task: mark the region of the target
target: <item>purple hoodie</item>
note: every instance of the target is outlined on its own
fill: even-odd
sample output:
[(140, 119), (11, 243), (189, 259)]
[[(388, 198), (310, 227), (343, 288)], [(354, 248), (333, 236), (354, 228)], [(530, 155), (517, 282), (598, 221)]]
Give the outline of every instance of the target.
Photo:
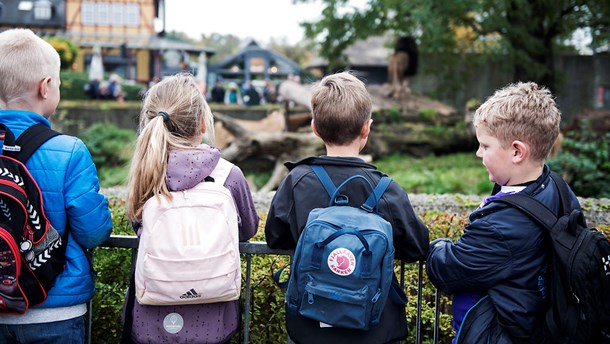
[[(175, 306), (146, 306), (134, 302), (133, 317), (132, 338), (137, 342), (148, 342), (149, 340), (162, 338), (166, 341), (172, 342), (178, 339), (168, 334), (159, 323), (167, 313), (178, 312), (190, 325), (187, 333), (180, 333), (180, 337), (186, 340), (190, 339), (203, 343), (220, 343), (227, 342), (236, 332), (239, 327), (241, 318), (239, 300), (225, 302), (206, 304)], [(191, 188), (204, 180), (213, 170), (221, 159), (219, 150), (205, 145), (201, 145), (202, 150), (171, 150), (168, 157), (167, 184), (171, 191), (178, 191)], [(234, 165), (224, 185), (231, 193), (235, 202), (238, 214), (239, 237), (240, 241), (247, 241), (257, 232), (259, 220), (252, 198), (250, 190), (242, 171)]]

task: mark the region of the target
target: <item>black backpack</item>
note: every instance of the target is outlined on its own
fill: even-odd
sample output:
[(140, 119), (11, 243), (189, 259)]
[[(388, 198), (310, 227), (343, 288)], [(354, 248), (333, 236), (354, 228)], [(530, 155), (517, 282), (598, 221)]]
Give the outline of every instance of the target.
[(0, 123), (0, 131), (4, 131), (4, 144), (0, 161), (0, 314), (23, 314), (29, 307), (40, 304), (46, 300), (48, 290), (53, 286), (56, 278), (64, 269), (66, 260), (65, 255), (68, 229), (64, 231), (63, 237), (52, 227), (44, 212), (42, 195), (37, 183), (32, 177), (24, 164), (39, 146), (50, 138), (61, 134), (42, 124), (34, 125), (22, 133), (16, 142), (12, 133), (6, 125)]
[(567, 184), (557, 173), (551, 171), (551, 177), (557, 186), (560, 194), (562, 214), (558, 217), (542, 203), (530, 196), (521, 194), (513, 194), (494, 200), (514, 206), (530, 216), (550, 232), (550, 254), (547, 283), (549, 306), (546, 312), (544, 333), (547, 341), (554, 343), (610, 343), (610, 242), (602, 233), (593, 228), (588, 228), (582, 211), (570, 208), (570, 195)]

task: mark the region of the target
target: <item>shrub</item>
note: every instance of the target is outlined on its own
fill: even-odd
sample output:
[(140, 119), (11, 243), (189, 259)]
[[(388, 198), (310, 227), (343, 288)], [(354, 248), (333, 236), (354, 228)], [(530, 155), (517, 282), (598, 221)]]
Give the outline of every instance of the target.
[(68, 39), (63, 37), (51, 37), (46, 39), (53, 47), (58, 53), (60, 57), (61, 65), (61, 70), (67, 70), (71, 68), (78, 55), (79, 51), (79, 47), (74, 43)]
[(566, 133), (561, 145), (561, 149), (554, 158), (547, 162), (551, 168), (562, 175), (577, 195), (582, 197), (605, 198), (610, 197), (610, 133), (596, 133), (591, 126), (590, 122), (586, 121), (582, 121), (577, 129)]
[[(130, 249), (98, 248), (95, 252), (94, 266), (96, 271), (96, 284), (97, 292), (93, 300), (93, 312), (92, 343), (118, 343), (122, 331), (121, 314), (126, 290), (129, 284), (131, 256)], [(290, 262), (288, 256), (262, 255), (252, 255), (251, 260), (251, 274), (250, 343), (285, 343), (286, 337), (284, 299), (285, 292), (280, 290), (273, 280), (273, 273)], [(436, 213), (423, 214), (422, 219), (430, 227), (431, 238), (460, 235), (462, 229), (466, 222), (466, 216), (453, 216)], [(414, 342), (416, 333), (415, 323), (417, 312), (417, 301), (418, 263), (406, 264), (404, 279), (409, 302), (407, 306), (407, 314), (409, 326), (409, 337), (407, 342)], [(434, 305), (435, 289), (424, 273), (422, 293), (422, 339), (429, 342), (433, 337), (433, 331), (435, 310)], [(133, 235), (125, 210), (125, 203), (122, 198), (110, 197), (109, 202), (113, 217), (113, 234)], [(454, 333), (451, 327), (450, 299), (443, 295), (440, 300), (441, 309), (439, 342), (449, 342)], [(258, 232), (252, 241), (264, 241), (264, 230), (265, 217), (263, 214)], [(246, 259), (242, 256), (242, 287), (245, 288)], [(243, 342), (243, 335), (241, 331), (230, 341), (234, 343)], [(242, 309), (245, 309), (244, 297), (241, 297)], [(398, 264), (395, 271), (400, 272)]]
[(136, 133), (132, 130), (119, 128), (116, 124), (101, 122), (93, 125), (84, 132), (80, 137), (88, 148), (97, 167), (101, 185), (105, 187), (109, 186), (126, 184), (127, 165), (130, 160), (133, 153), (134, 145), (136, 138)]
[(92, 154), (94, 163), (105, 167), (112, 166), (112, 167), (119, 166), (129, 161), (133, 150), (132, 145), (135, 141), (136, 135), (133, 130), (119, 128), (115, 123), (100, 122), (93, 125), (89, 128), (80, 136)]

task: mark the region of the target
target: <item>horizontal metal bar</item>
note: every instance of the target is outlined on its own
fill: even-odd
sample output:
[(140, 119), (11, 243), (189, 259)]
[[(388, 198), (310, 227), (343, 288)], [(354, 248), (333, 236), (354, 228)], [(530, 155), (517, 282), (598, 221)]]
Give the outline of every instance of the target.
[[(250, 242), (240, 242), (239, 247), (241, 253), (246, 254), (263, 254), (286, 255), (292, 255), (294, 251), (293, 250), (275, 249), (270, 248), (264, 241), (252, 241)], [(99, 247), (118, 248), (124, 248), (137, 249), (138, 246), (137, 237), (128, 235), (112, 235)]]

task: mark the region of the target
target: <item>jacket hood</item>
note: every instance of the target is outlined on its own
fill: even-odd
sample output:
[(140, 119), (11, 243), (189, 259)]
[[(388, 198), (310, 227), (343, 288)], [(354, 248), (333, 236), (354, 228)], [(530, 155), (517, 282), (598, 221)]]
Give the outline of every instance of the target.
[(219, 162), (221, 154), (217, 148), (211, 147), (205, 144), (201, 144), (197, 148), (190, 150), (170, 150), (168, 155), (167, 176), (167, 180), (168, 188), (172, 191), (179, 191), (189, 189), (201, 182), (208, 176), (209, 176)]

